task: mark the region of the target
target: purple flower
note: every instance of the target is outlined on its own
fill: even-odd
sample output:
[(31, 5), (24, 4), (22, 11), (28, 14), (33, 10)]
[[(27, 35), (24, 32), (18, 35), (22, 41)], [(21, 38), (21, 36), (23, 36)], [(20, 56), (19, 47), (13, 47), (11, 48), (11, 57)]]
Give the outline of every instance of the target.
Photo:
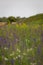
[(11, 64), (12, 65), (14, 65), (14, 60), (12, 59), (10, 60)]
[(40, 45), (37, 50), (37, 53), (40, 54), (41, 52)]
[(6, 43), (7, 43), (6, 39), (3, 39), (3, 42)]
[(10, 43), (8, 43), (7, 47), (10, 48)]
[(0, 37), (0, 42), (2, 39), (2, 37)]

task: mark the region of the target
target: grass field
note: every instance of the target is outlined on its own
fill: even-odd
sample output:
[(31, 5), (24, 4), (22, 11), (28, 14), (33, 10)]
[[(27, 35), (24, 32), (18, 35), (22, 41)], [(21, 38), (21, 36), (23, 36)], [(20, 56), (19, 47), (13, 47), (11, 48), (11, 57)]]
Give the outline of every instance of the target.
[(37, 23), (32, 24), (34, 23), (30, 24), (27, 24), (23, 23), (21, 24), (14, 24), (16, 25), (11, 24), (4, 26), (0, 27), (0, 65), (43, 65), (43, 24), (37, 24), (39, 23), (35, 24)]

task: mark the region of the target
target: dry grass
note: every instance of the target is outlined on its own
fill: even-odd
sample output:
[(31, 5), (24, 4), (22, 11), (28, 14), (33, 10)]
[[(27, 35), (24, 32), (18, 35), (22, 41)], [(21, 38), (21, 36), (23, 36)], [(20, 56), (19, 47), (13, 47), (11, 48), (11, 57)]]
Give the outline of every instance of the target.
[(6, 25), (6, 22), (0, 22), (0, 26), (2, 26)]

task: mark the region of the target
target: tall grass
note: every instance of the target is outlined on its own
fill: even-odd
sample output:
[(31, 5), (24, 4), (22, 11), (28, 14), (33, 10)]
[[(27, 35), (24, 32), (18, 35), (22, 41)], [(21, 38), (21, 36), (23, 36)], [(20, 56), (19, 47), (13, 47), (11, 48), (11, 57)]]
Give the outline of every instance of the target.
[[(40, 65), (38, 64), (43, 62), (41, 62), (42, 58), (41, 56), (43, 56), (42, 54), (43, 48), (41, 47), (43, 42), (42, 42), (41, 38), (43, 38), (41, 35), (43, 31), (43, 24), (30, 24), (28, 25), (24, 23), (23, 24), (19, 25), (21, 24), (16, 24), (14, 25), (10, 24), (6, 26), (1, 27), (0, 30), (0, 65)], [(41, 31), (42, 31), (42, 32), (41, 33)], [(41, 63), (41, 65), (42, 65), (42, 64)]]

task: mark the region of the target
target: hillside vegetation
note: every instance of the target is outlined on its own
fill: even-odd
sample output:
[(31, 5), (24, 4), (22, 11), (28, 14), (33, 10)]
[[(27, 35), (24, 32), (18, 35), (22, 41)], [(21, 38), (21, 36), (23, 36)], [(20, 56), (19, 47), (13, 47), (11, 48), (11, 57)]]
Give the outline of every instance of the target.
[[(37, 14), (39, 15), (35, 15), (28, 18), (19, 18), (19, 16), (16, 20), (15, 18), (16, 22), (16, 25), (15, 23), (13, 26), (12, 22), (15, 22), (15, 21), (12, 20), (13, 19), (9, 20), (10, 21), (6, 24), (8, 25), (0, 26), (0, 65), (43, 65), (43, 14)], [(11, 24), (10, 22), (11, 21)]]
[(16, 17), (12, 16), (6, 17), (0, 17), (0, 22), (5, 22), (10, 23), (15, 22), (19, 23), (23, 23), (23, 22), (28, 24), (31, 23), (39, 23), (37, 24), (42, 23), (43, 23), (43, 13), (42, 13), (40, 14), (39, 14), (32, 16), (25, 18), (27, 17), (20, 18), (22, 17)]

